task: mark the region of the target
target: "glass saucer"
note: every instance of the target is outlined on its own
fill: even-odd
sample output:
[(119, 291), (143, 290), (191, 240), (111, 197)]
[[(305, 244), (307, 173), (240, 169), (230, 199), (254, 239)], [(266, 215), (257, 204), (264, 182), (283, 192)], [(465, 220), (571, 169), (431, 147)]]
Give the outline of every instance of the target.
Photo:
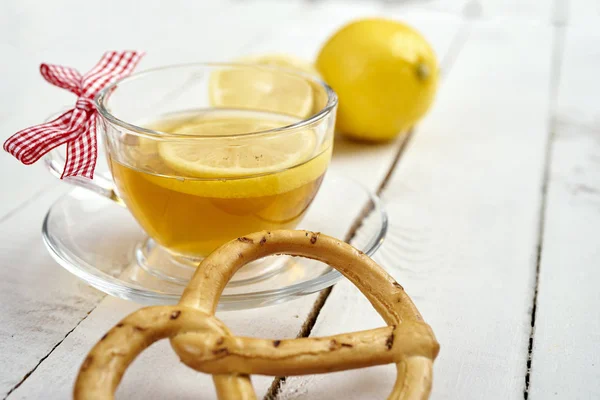
[[(110, 295), (148, 305), (173, 304), (178, 301), (186, 283), (178, 277), (154, 273), (144, 263), (150, 258), (160, 259), (162, 249), (149, 240), (129, 212), (118, 204), (84, 189), (77, 188), (56, 201), (51, 207), (44, 220), (42, 231), (44, 242), (53, 258), (64, 268), (96, 288)], [(314, 201), (303, 220), (297, 228), (324, 233), (339, 238), (345, 238), (356, 247), (369, 255), (373, 255), (383, 241), (387, 230), (387, 215), (377, 196), (353, 180), (339, 175), (328, 173)], [(319, 291), (332, 285), (341, 277), (340, 273), (323, 263), (298, 257), (273, 256), (263, 259), (276, 261), (274, 272), (250, 279), (234, 279), (224, 290), (219, 306), (221, 310), (250, 308), (274, 304)]]

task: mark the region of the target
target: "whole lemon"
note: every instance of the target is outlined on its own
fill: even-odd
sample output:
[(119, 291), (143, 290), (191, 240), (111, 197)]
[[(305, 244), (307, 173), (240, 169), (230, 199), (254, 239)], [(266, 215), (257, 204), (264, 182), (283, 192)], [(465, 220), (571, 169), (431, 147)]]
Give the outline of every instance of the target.
[(372, 141), (388, 140), (412, 127), (429, 109), (434, 99), (438, 77), (438, 67), (436, 57), (432, 48), (420, 34), (408, 25), (396, 21), (376, 18), (356, 21), (344, 26), (329, 39), (319, 53), (316, 66), (324, 79), (338, 94), (339, 102), (337, 117), (337, 129), (343, 133), (358, 139)]

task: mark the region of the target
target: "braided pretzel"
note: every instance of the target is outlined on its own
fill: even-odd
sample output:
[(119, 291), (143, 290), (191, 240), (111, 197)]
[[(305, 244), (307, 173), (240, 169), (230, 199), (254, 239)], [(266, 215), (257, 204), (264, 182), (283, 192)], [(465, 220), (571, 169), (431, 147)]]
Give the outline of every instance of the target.
[[(271, 232), (261, 232), (236, 239), (224, 245), (203, 260), (176, 306), (160, 306), (143, 308), (129, 315), (103, 336), (90, 352), (80, 368), (74, 390), (75, 400), (111, 399), (126, 369), (136, 356), (153, 343), (164, 338), (170, 338), (171, 344), (183, 363), (198, 371), (212, 374), (219, 400), (256, 399), (249, 374), (280, 376), (324, 373), (396, 362), (397, 377), (393, 390), (388, 399), (428, 399), (432, 381), (432, 364), (439, 350), (439, 346), (430, 327), (425, 323), (411, 300), (400, 285), (370, 258), (346, 243), (322, 234), (305, 231), (280, 230)], [(226, 284), (237, 270), (249, 262), (272, 254), (287, 254), (320, 260), (337, 269), (358, 287), (385, 321), (388, 327), (327, 337), (284, 340), (269, 340), (233, 336), (225, 325), (214, 316), (219, 298)]]

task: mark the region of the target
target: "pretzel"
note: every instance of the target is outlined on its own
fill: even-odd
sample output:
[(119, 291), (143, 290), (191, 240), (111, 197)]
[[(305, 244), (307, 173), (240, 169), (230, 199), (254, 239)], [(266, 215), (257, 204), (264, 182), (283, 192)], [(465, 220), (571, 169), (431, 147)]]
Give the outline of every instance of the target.
[[(402, 287), (376, 263), (363, 253), (342, 241), (322, 234), (306, 231), (279, 230), (258, 232), (226, 243), (202, 261), (177, 305), (146, 307), (131, 314), (106, 333), (89, 353), (81, 367), (74, 388), (74, 399), (79, 400), (96, 400), (113, 399), (115, 391), (126, 369), (136, 356), (153, 343), (164, 338), (170, 338), (172, 347), (184, 364), (198, 371), (212, 374), (219, 400), (256, 399), (249, 374), (257, 374), (277, 376), (300, 375), (331, 372), (390, 363), (396, 363), (397, 377), (389, 399), (428, 399), (432, 382), (432, 364), (439, 351), (439, 346), (429, 325), (424, 323), (420, 314)], [(283, 340), (272, 340), (233, 336), (225, 325), (214, 316), (219, 298), (225, 286), (236, 271), (249, 262), (274, 254), (286, 254), (314, 259), (327, 263), (338, 270), (359, 288), (386, 322), (387, 327), (326, 337)]]

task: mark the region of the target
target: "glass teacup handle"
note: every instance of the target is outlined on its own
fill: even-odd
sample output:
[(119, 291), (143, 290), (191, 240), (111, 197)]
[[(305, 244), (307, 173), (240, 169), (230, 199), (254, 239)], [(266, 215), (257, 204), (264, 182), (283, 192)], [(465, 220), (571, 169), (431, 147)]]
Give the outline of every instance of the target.
[[(121, 199), (117, 194), (115, 190), (113, 181), (109, 178), (104, 176), (97, 171), (93, 180), (81, 177), (69, 177), (62, 179), (66, 182), (84, 188), (116, 202), (123, 206), (124, 205)], [(65, 164), (65, 159), (60, 152), (56, 150), (52, 150), (44, 156), (44, 162), (51, 174), (59, 178), (62, 176), (62, 171)]]

